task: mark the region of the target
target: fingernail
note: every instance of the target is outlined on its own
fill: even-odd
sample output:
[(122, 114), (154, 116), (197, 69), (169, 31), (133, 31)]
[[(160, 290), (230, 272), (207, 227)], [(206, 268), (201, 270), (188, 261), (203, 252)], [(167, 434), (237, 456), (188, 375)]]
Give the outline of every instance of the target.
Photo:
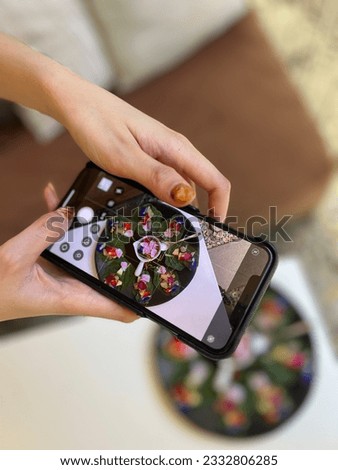
[(62, 207), (58, 209), (57, 210), (57, 211), (60, 215), (68, 220), (69, 220), (73, 219), (75, 214), (75, 209), (72, 207), (68, 206), (66, 207)]
[(174, 201), (182, 203), (187, 203), (191, 201), (192, 201), (195, 196), (195, 192), (191, 186), (180, 183), (174, 187), (171, 193), (171, 195)]

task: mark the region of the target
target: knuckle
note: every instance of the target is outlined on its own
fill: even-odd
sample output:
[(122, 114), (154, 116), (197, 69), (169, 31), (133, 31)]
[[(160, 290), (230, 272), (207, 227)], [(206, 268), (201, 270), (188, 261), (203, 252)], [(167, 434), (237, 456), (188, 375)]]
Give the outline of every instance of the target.
[(183, 149), (187, 147), (191, 144), (188, 138), (182, 134), (174, 131), (173, 138), (173, 144), (176, 150), (177, 149), (179, 152), (183, 147)]
[(165, 165), (160, 164), (156, 164), (153, 168), (151, 177), (154, 184), (158, 186), (162, 186), (163, 183), (167, 183), (173, 177), (174, 171), (173, 169)]
[(50, 229), (45, 223), (43, 226), (38, 226), (34, 234), (34, 237), (37, 243), (43, 243), (50, 242), (48, 243), (56, 242), (60, 237), (61, 231), (61, 227), (58, 232), (55, 226), (54, 230), (51, 225)]
[(9, 245), (8, 242), (2, 247), (0, 247), (0, 268), (2, 273), (7, 277), (10, 275), (15, 274), (22, 269), (21, 256), (22, 256), (19, 250), (16, 249), (16, 247)]
[(6, 272), (11, 268), (15, 266), (17, 264), (16, 263), (15, 259), (10, 250), (6, 249), (6, 247), (2, 246), (0, 248), (0, 260), (1, 260), (0, 264), (2, 269)]
[(63, 237), (68, 227), (67, 221), (65, 217), (57, 212), (55, 212), (50, 214), (47, 218), (42, 216), (41, 222), (38, 226), (37, 230), (35, 234), (37, 239), (49, 242), (54, 242)]
[(225, 191), (230, 192), (231, 188), (231, 184), (230, 182), (223, 174), (219, 173), (219, 183), (220, 185)]
[(139, 318), (138, 316), (131, 314), (129, 315), (124, 315), (120, 317), (119, 321), (125, 324), (129, 324), (132, 323)]
[(35, 236), (38, 240), (42, 240), (44, 241), (48, 235), (49, 231), (45, 222), (43, 225), (37, 227), (37, 228), (35, 232)]

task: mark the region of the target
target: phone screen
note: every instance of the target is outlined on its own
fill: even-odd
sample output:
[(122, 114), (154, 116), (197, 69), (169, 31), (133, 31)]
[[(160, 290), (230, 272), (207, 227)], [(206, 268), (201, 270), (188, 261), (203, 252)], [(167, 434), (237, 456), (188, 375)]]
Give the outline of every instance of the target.
[(90, 170), (90, 177), (81, 179), (78, 185), (70, 190), (63, 202), (63, 206), (69, 205), (75, 208), (76, 216), (68, 232), (50, 247), (50, 252), (103, 284), (106, 289), (114, 291), (145, 308), (157, 317), (215, 350), (224, 348), (233, 330), (238, 324), (269, 263), (270, 257), (266, 249), (219, 227), (196, 215), (161, 202), (155, 197), (100, 170)]

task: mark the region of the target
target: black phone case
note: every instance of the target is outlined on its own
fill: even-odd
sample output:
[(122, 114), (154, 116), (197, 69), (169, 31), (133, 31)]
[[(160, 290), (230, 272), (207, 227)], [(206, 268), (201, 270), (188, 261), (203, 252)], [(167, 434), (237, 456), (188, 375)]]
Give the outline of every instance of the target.
[[(132, 310), (140, 316), (144, 317), (156, 322), (170, 330), (177, 338), (195, 349), (203, 355), (212, 360), (219, 360), (230, 356), (235, 350), (245, 330), (252, 319), (256, 309), (262, 298), (268, 286), (278, 264), (278, 255), (273, 245), (259, 238), (245, 235), (228, 226), (200, 213), (198, 209), (190, 204), (181, 209), (197, 217), (202, 218), (208, 222), (252, 243), (258, 244), (264, 246), (270, 254), (270, 264), (261, 280), (254, 296), (248, 307), (243, 312), (243, 319), (240, 323), (233, 331), (227, 344), (224, 348), (217, 350), (209, 347), (150, 311), (145, 307), (138, 303), (109, 288), (99, 280), (92, 277), (49, 251), (48, 249), (43, 252), (41, 256), (53, 263), (84, 283), (109, 298)], [(92, 162), (88, 162), (86, 166), (80, 173), (71, 186), (75, 187), (80, 180), (84, 177), (87, 170), (91, 168), (104, 171)], [(120, 177), (116, 177), (120, 180), (148, 194), (154, 195), (149, 190), (135, 181)], [(65, 195), (60, 202), (60, 207), (66, 197)]]

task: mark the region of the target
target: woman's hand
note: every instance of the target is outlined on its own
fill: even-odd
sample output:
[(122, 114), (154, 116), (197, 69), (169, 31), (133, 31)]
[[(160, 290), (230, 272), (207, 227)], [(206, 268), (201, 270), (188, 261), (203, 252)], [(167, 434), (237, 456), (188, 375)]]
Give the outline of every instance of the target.
[(94, 162), (110, 173), (133, 179), (148, 188), (161, 199), (174, 205), (183, 206), (191, 202), (195, 196), (193, 182), (208, 192), (209, 199), (209, 207), (211, 214), (221, 219), (225, 218), (229, 200), (230, 186), (228, 181), (186, 138), (131, 106), (111, 93), (81, 78), (62, 65), (10, 37), (0, 33), (0, 97), (36, 109), (57, 119), (64, 125), (87, 156)]
[(53, 225), (58, 225), (63, 231), (67, 231), (72, 214), (65, 208), (52, 211), (58, 204), (58, 199), (53, 186), (49, 185), (45, 190), (45, 196), (50, 212), (40, 218), (18, 235), (8, 241), (0, 247), (0, 321), (20, 318), (55, 314), (66, 315), (86, 315), (107, 318), (127, 322), (135, 320), (138, 316), (105, 297), (81, 282), (66, 274), (45, 260), (40, 258), (40, 254), (52, 243), (48, 240), (55, 238), (55, 232), (48, 229), (47, 221), (54, 218)]
[[(56, 62), (10, 37), (0, 33), (0, 97), (19, 103), (50, 115), (62, 123), (89, 158), (107, 171), (120, 176), (134, 179), (148, 188), (161, 199), (174, 205), (183, 206), (191, 202), (195, 198), (194, 183), (207, 191), (209, 196), (209, 208), (212, 215), (224, 220), (229, 202), (230, 185), (227, 179), (184, 137), (139, 111), (105, 90), (84, 80)], [(66, 230), (70, 214), (60, 209), (42, 217), (21, 233), (0, 247), (0, 320), (31, 316), (54, 314), (92, 315), (130, 321), (136, 318), (134, 314), (112, 302), (80, 282), (62, 273), (38, 258), (42, 251), (51, 243), (47, 241), (50, 235), (46, 223), (50, 217), (58, 217), (60, 226)], [(49, 202), (54, 197), (47, 191)]]
[(212, 215), (224, 220), (229, 203), (230, 183), (186, 138), (138, 110), (116, 96), (74, 75), (69, 75), (62, 90), (54, 83), (54, 95), (57, 99), (54, 104), (57, 119), (61, 121), (84, 152), (93, 162), (110, 173), (137, 181), (149, 189), (158, 197), (164, 201), (177, 206), (183, 206), (192, 202), (195, 196), (194, 183), (206, 190), (209, 196), (209, 209)]
[(113, 174), (135, 180), (151, 190), (156, 196), (168, 203), (178, 206), (183, 206), (193, 201), (195, 194), (192, 182), (207, 190), (209, 198), (209, 209), (214, 216), (224, 219), (229, 201), (230, 183), (186, 138), (128, 104), (111, 93), (74, 76), (70, 80), (72, 84), (67, 83), (61, 91), (58, 87), (54, 93), (64, 105), (60, 107), (57, 115), (87, 156), (99, 166)]

